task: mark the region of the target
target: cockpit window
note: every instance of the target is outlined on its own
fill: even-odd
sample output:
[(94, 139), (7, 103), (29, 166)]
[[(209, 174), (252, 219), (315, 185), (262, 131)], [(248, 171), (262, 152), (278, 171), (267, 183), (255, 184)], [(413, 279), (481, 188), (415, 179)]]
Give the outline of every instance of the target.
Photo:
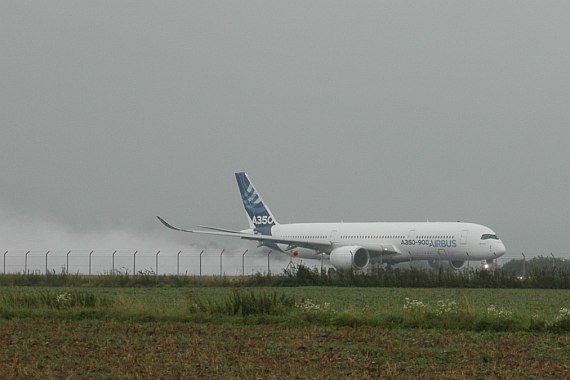
[(498, 235), (492, 234), (483, 234), (481, 238), (481, 240), (493, 239), (494, 240), (499, 240), (497, 236)]

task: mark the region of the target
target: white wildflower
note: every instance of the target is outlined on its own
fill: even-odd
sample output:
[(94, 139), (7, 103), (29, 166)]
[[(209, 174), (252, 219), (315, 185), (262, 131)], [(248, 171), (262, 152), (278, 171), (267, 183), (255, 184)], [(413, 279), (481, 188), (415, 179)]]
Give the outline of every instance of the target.
[(325, 302), (322, 304), (315, 303), (310, 299), (306, 299), (302, 301), (304, 302), (298, 303), (297, 302), (296, 307), (301, 309), (305, 311), (312, 311), (327, 310), (329, 309), (331, 305), (329, 302)]
[(58, 305), (59, 306), (68, 306), (71, 300), (71, 294), (69, 293), (62, 293), (56, 296), (56, 302)]
[(437, 302), (437, 307), (435, 311), (437, 315), (449, 314), (458, 312), (458, 306), (456, 302), (457, 301), (449, 300), (440, 300), (438, 301)]
[(487, 314), (494, 317), (507, 319), (512, 317), (513, 313), (510, 311), (503, 308), (496, 307), (495, 305), (490, 305), (487, 309)]
[(562, 321), (568, 319), (570, 319), (570, 311), (569, 309), (564, 307), (565, 308), (561, 308), (558, 313), (550, 323), (548, 323), (549, 326), (553, 326), (560, 323)]
[(420, 300), (412, 300), (406, 297), (405, 300), (404, 304), (403, 309), (411, 312), (425, 310), (428, 306), (428, 304)]

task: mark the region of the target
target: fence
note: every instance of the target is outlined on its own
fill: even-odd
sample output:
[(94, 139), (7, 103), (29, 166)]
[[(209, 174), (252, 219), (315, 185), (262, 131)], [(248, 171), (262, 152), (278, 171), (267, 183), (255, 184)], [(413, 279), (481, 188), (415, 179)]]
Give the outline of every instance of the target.
[(92, 275), (96, 274), (123, 273), (129, 274), (150, 273), (163, 275), (167, 274), (204, 276), (219, 275), (241, 276), (259, 273), (265, 274), (280, 273), (289, 265), (291, 259), (285, 255), (268, 251), (232, 250), (209, 250), (180, 250), (176, 251), (148, 250), (119, 250), (109, 251), (95, 250), (37, 251), (10, 250), (3, 253), (3, 273), (78, 273)]
[[(206, 275), (218, 275), (241, 276), (259, 273), (265, 274), (280, 273), (291, 263), (292, 258), (281, 253), (259, 250), (240, 250), (210, 249), (202, 250), (153, 250), (70, 250), (64, 251), (58, 250), (32, 251), (16, 250), (6, 250), (3, 254), (3, 273), (78, 273), (91, 275), (96, 274), (123, 273), (127, 274), (150, 273), (158, 275), (168, 274), (201, 276)], [(564, 255), (555, 255), (551, 253), (547, 256), (553, 267), (562, 264), (558, 260), (565, 261)], [(306, 260), (303, 264), (312, 267), (322, 267), (323, 263), (316, 260)], [(522, 276), (526, 271), (526, 264), (531, 255), (522, 254)], [(501, 258), (503, 264), (517, 259), (516, 255), (511, 254)], [(468, 262), (466, 266), (478, 265), (477, 262)], [(408, 265), (412, 266), (412, 257)]]

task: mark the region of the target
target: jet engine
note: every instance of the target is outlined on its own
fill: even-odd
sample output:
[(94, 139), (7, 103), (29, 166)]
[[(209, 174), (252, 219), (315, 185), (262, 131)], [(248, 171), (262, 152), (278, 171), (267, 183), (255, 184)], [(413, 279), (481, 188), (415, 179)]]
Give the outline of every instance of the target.
[(333, 266), (338, 270), (342, 270), (361, 269), (365, 268), (368, 264), (370, 260), (370, 256), (368, 250), (362, 247), (356, 246), (344, 246), (333, 249), (330, 254), (330, 261)]
[(444, 268), (457, 270), (461, 269), (464, 265), (466, 261), (454, 260), (441, 260), (441, 262), (439, 260), (435, 259), (433, 260), (428, 260), (430, 267), (435, 269), (439, 269), (441, 263), (441, 269), (442, 268)]

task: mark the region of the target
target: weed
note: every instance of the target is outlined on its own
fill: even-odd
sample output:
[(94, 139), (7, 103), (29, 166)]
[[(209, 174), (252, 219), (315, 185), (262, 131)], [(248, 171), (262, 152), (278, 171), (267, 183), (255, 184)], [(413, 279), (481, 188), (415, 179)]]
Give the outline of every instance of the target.
[(570, 331), (570, 311), (567, 307), (562, 307), (558, 313), (552, 320), (545, 323), (546, 327), (549, 331)]
[(305, 286), (369, 287), (432, 288), (531, 288), (570, 289), (570, 271), (563, 269), (555, 270), (538, 266), (527, 273), (524, 278), (518, 278), (516, 271), (499, 269), (491, 271), (469, 268), (458, 271), (441, 269), (437, 270), (416, 268), (378, 271), (372, 275), (348, 272), (339, 272), (333, 277), (302, 265), (286, 268), (282, 274), (271, 276), (259, 274), (242, 277), (210, 276), (199, 277), (195, 276), (157, 275), (153, 269), (144, 269), (135, 274), (129, 274), (129, 269), (123, 267), (114, 271), (92, 276), (62, 272), (58, 275), (54, 270), (47, 273), (34, 272), (0, 275), (0, 286), (59, 286), (74, 287), (79, 286), (114, 287), (218, 287), (222, 286), (237, 287), (278, 286), (282, 287)]
[(59, 291), (49, 290), (27, 289), (13, 292), (3, 292), (0, 296), (0, 306), (7, 308), (26, 308), (31, 309), (44, 307), (52, 309), (83, 308), (106, 306), (110, 304), (109, 300), (100, 296), (96, 296), (93, 292), (85, 291)]
[(283, 293), (279, 294), (276, 292), (258, 292), (238, 290), (236, 288), (231, 295), (220, 302), (215, 302), (211, 300), (197, 299), (191, 301), (190, 311), (229, 315), (247, 316), (254, 315), (283, 315), (293, 310), (296, 304), (294, 298)]
[(83, 319), (129, 321), (191, 321), (197, 323), (260, 324), (336, 326), (384, 326), (390, 328), (412, 328), (472, 331), (509, 331), (570, 332), (570, 312), (567, 307), (566, 291), (547, 290), (471, 289), (422, 289), (327, 287), (284, 287), (279, 289), (251, 288), (229, 288), (224, 285), (219, 287), (193, 287), (189, 290), (169, 287), (151, 288), (106, 288), (0, 287), (0, 319), (31, 318), (38, 320), (45, 318), (76, 320)]

